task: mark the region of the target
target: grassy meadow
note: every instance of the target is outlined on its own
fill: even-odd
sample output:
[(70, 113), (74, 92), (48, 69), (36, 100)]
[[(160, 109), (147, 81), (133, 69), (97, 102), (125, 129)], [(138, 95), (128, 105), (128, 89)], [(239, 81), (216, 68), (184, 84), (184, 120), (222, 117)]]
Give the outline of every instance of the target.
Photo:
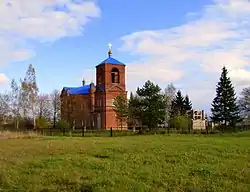
[(81, 192), (96, 191), (112, 191), (116, 192), (135, 191), (184, 191), (188, 192), (211, 191), (231, 192), (240, 191), (250, 191), (250, 133), (240, 133), (232, 135), (215, 135), (211, 136), (195, 135), (161, 135), (139, 136), (92, 138), (48, 137), (9, 139), (0, 139), (0, 191), (37, 192), (63, 191), (67, 192), (74, 191)]

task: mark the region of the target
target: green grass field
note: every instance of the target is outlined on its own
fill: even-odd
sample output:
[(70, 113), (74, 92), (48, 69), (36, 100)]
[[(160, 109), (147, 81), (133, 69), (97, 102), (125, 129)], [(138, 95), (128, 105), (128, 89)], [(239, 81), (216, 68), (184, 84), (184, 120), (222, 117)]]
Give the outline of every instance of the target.
[(222, 191), (220, 192), (250, 191), (250, 133), (221, 136), (183, 135), (170, 135), (134, 136), (106, 138), (75, 138), (65, 137), (26, 139), (0, 139), (0, 191), (30, 191), (34, 192), (63, 191), (113, 191), (117, 192), (134, 191), (188, 191), (192, 192), (205, 191)]

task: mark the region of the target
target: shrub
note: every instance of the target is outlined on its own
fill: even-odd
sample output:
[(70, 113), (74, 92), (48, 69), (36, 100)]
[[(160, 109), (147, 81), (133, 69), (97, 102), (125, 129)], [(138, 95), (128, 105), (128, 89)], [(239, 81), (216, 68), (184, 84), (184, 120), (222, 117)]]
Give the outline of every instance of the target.
[(165, 130), (161, 130), (160, 133), (161, 134), (166, 134), (166, 131)]
[(207, 130), (201, 130), (201, 132), (199, 133), (203, 134), (207, 134)]
[(191, 133), (196, 134), (201, 134), (201, 130), (197, 130), (195, 129), (191, 131), (193, 132)]
[(189, 131), (187, 130), (185, 130), (180, 132), (183, 134), (189, 134)]
[(23, 127), (28, 130), (30, 130), (34, 128), (34, 124), (33, 119), (29, 118), (25, 118), (21, 120), (20, 123), (21, 127)]
[(50, 123), (48, 122), (49, 121), (43, 118), (40, 118), (40, 117), (36, 119), (36, 128), (39, 129), (48, 129), (50, 127)]
[(174, 118), (173, 118), (170, 123), (172, 125), (170, 126), (179, 130), (188, 130), (189, 128), (189, 123), (190, 125), (189, 119), (185, 116), (178, 116)]
[(69, 130), (71, 128), (70, 123), (66, 122), (68, 121), (62, 120), (60, 120), (56, 122), (56, 128), (62, 130)]
[(208, 133), (211, 134), (217, 134), (222, 133), (218, 130), (212, 130)]

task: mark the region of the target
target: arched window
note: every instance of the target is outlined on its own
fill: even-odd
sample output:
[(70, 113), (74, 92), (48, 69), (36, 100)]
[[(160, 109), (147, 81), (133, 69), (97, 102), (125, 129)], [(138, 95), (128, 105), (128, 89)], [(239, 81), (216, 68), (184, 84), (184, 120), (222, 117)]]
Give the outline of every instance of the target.
[(111, 72), (111, 79), (112, 83), (119, 83), (120, 79), (119, 69), (117, 68), (113, 68)]

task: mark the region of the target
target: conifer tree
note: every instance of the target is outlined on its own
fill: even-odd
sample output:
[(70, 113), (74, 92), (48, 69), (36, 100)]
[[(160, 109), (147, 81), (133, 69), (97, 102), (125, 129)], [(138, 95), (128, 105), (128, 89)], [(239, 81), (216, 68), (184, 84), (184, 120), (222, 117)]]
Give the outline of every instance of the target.
[(172, 102), (171, 111), (171, 118), (172, 118), (179, 115), (184, 115), (186, 111), (185, 105), (184, 103), (185, 101), (180, 90), (178, 90), (176, 95)]
[(190, 100), (188, 95), (186, 95), (184, 101), (184, 107), (186, 111), (193, 109), (192, 108), (192, 102)]
[(187, 94), (184, 98), (180, 90), (178, 90), (176, 96), (175, 94), (175, 98), (173, 100), (171, 108), (171, 117), (170, 124), (173, 128), (182, 129), (187, 129), (188, 127), (188, 117), (186, 116), (187, 112), (187, 111), (192, 109), (192, 104)]
[(217, 85), (216, 92), (216, 97), (213, 99), (211, 111), (212, 113), (211, 117), (212, 121), (218, 123), (222, 123), (226, 126), (228, 125), (232, 126), (236, 126), (234, 125), (241, 120), (240, 116), (239, 115), (239, 109), (236, 102), (236, 96), (234, 88), (230, 79), (228, 76), (228, 72), (226, 68), (227, 67), (223, 67), (220, 79)]
[(140, 106), (141, 112), (140, 117), (141, 115), (142, 124), (147, 126), (149, 128), (155, 128), (160, 124), (164, 123), (164, 122), (166, 115), (166, 106), (167, 102), (165, 94), (161, 93), (161, 88), (157, 85), (150, 81), (146, 81), (142, 88), (138, 88), (136, 92), (139, 98), (139, 102), (138, 105)]
[(139, 123), (141, 123), (141, 117), (142, 111), (140, 103), (140, 99), (138, 95), (135, 94), (135, 95), (131, 92), (128, 104), (128, 113), (129, 119), (134, 123), (132, 124), (136, 124), (139, 120)]

